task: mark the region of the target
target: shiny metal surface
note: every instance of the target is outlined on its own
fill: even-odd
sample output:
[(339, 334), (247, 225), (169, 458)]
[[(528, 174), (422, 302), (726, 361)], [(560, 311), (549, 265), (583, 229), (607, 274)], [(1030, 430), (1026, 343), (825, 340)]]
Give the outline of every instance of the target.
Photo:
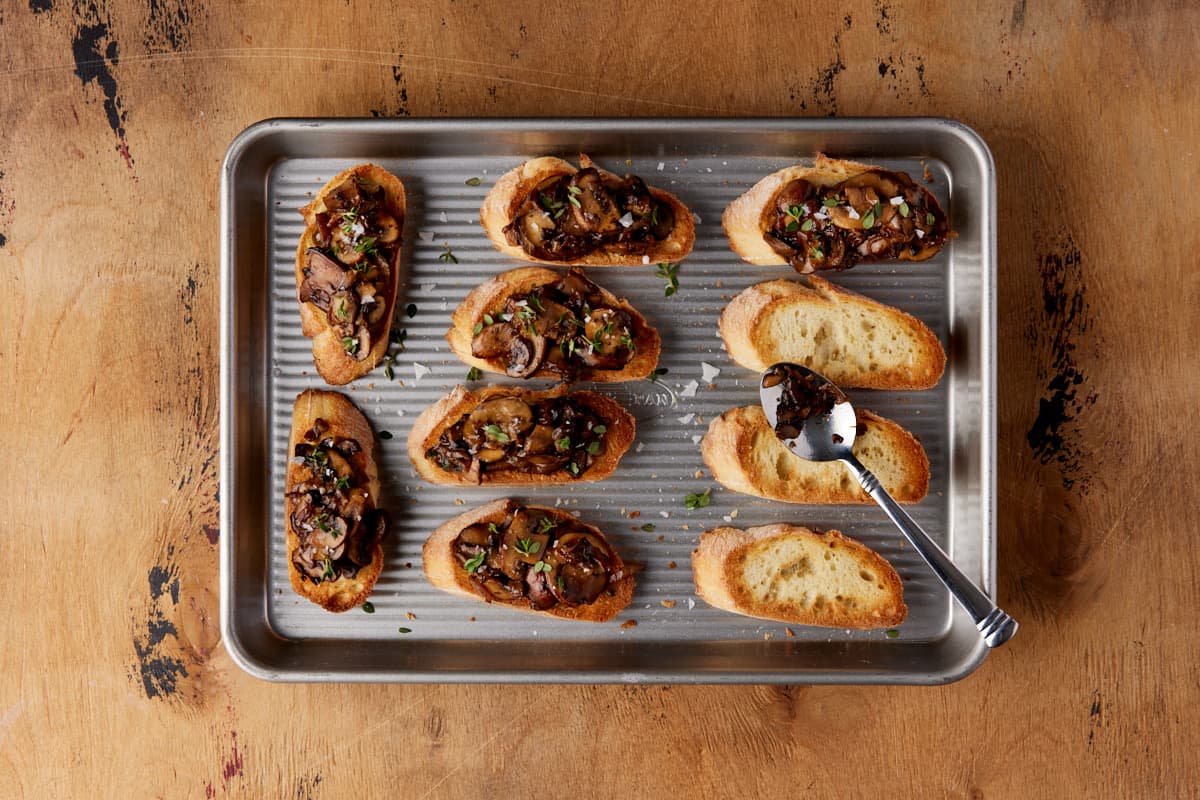
[[(715, 323), (727, 300), (754, 282), (793, 275), (789, 267), (751, 267), (731, 253), (719, 225), (723, 206), (769, 172), (820, 151), (932, 176), (931, 188), (961, 234), (941, 254), (921, 264), (860, 265), (832, 280), (921, 317), (945, 343), (950, 361), (941, 385), (927, 392), (849, 392), (854, 403), (895, 419), (921, 438), (933, 465), (930, 494), (910, 512), (974, 581), (994, 594), (995, 513), (994, 504), (995, 181), (990, 153), (977, 135), (956, 122), (926, 119), (694, 120), (270, 120), (247, 129), (230, 146), (222, 173), (222, 256), (221, 607), (224, 642), (239, 665), (263, 679), (296, 681), (567, 682), (942, 683), (966, 676), (988, 652), (974, 626), (876, 508), (855, 506), (794, 506), (742, 496), (720, 489), (704, 472), (698, 442), (711, 418), (727, 408), (757, 403), (757, 374), (734, 365), (723, 351)], [(653, 266), (591, 270), (593, 279), (633, 302), (664, 335), (661, 381), (598, 387), (626, 403), (639, 419), (638, 442), (610, 480), (513, 494), (519, 498), (565, 506), (606, 531), (624, 556), (646, 563), (632, 605), (614, 624), (581, 626), (452, 598), (429, 587), (420, 568), (420, 545), (436, 525), (459, 512), (505, 494), (502, 490), (454, 490), (423, 485), (403, 453), (408, 429), (418, 413), (464, 378), (466, 370), (442, 340), (452, 310), (471, 288), (492, 274), (520, 265), (495, 252), (477, 223), (478, 205), (496, 177), (530, 156), (583, 152), (612, 170), (633, 172), (679, 196), (698, 216), (696, 248), (679, 270), (680, 291), (668, 299)], [(370, 159), (400, 175), (410, 195), (398, 325), (409, 331), (391, 382), (380, 368), (345, 389), (377, 428), (395, 437), (380, 443), (386, 500), (395, 521), (373, 603), (376, 613), (329, 614), (292, 594), (287, 581), (281, 512), (284, 456), (292, 399), (304, 388), (318, 385), (308, 340), (300, 336), (291, 261), (302, 224), (297, 209), (337, 170)], [(896, 635), (791, 627), (725, 614), (695, 598), (689, 555), (702, 531), (724, 523), (747, 527), (774, 521), (838, 529), (884, 554), (904, 577), (910, 615)], [(704, 509), (686, 510), (684, 497), (712, 487), (712, 503)], [(448, 247), (459, 262), (439, 259)]]

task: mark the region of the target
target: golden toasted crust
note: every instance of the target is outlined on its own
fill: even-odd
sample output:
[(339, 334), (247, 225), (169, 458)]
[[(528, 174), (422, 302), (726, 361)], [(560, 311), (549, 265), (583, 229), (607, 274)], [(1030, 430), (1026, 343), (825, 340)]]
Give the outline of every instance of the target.
[(442, 469), (424, 455), (440, 440), (442, 434), (478, 405), (495, 397), (517, 397), (531, 404), (545, 399), (569, 396), (564, 384), (548, 390), (535, 391), (509, 386), (489, 386), (475, 392), (460, 385), (418, 416), (408, 438), (406, 451), (418, 474), (431, 483), (442, 485), (524, 486), (565, 484), (603, 480), (615, 470), (621, 458), (635, 440), (636, 426), (633, 416), (613, 399), (595, 392), (579, 391), (569, 393), (572, 402), (589, 407), (604, 421), (607, 429), (604, 435), (605, 452), (579, 477), (573, 477), (563, 471), (551, 474), (524, 473), (511, 470), (488, 472), (475, 476), (465, 473), (453, 473)]
[[(651, 263), (680, 261), (690, 254), (695, 241), (695, 226), (691, 212), (676, 196), (648, 185), (651, 196), (658, 201), (669, 205), (674, 213), (675, 227), (670, 236), (642, 253), (633, 254), (598, 250), (574, 260), (550, 261), (534, 258), (517, 245), (508, 242), (503, 230), (515, 217), (520, 206), (534, 189), (543, 182), (556, 176), (573, 174), (577, 169), (565, 160), (554, 157), (539, 157), (525, 162), (502, 176), (488, 193), (480, 209), (481, 223), (495, 247), (508, 256), (527, 261), (567, 266), (642, 266), (645, 256)], [(593, 165), (590, 158), (581, 154), (580, 163), (585, 168)]]
[[(557, 282), (561, 276), (556, 272), (544, 267), (522, 267), (494, 276), (470, 292), (452, 314), (452, 325), (445, 335), (451, 348), (463, 361), (484, 371), (506, 374), (503, 358), (483, 359), (472, 355), (472, 342), (476, 325), (482, 324), (483, 316), (503, 307), (509, 297), (528, 293), (536, 288)], [(661, 351), (660, 335), (626, 299), (617, 297), (601, 287), (606, 306), (622, 310), (631, 317), (635, 356), (620, 370), (611, 370), (582, 368), (576, 375), (576, 380), (598, 382), (618, 382), (642, 379), (650, 375), (657, 365)], [(530, 377), (557, 379), (560, 374), (542, 366)]]
[(747, 616), (815, 626), (860, 629), (891, 627), (903, 622), (907, 614), (900, 577), (882, 556), (837, 531), (820, 532), (789, 524), (775, 524), (743, 530), (724, 526), (704, 533), (692, 557), (693, 574), (698, 595), (712, 606)]
[[(313, 339), (313, 356), (318, 373), (330, 385), (343, 385), (371, 371), (383, 358), (389, 346), (389, 333), (394, 313), (399, 280), (399, 254), (390, 276), (386, 299), (387, 307), (383, 322), (379, 326), (384, 334), (373, 341), (368, 356), (361, 361), (346, 353), (340, 339), (332, 329), (324, 312), (311, 303), (299, 302), (303, 334)], [(325, 198), (349, 179), (356, 177), (366, 182), (383, 187), (392, 213), (403, 231), (406, 212), (406, 195), (402, 181), (381, 167), (373, 164), (360, 164), (338, 174), (319, 191), (310, 203), (299, 210), (307, 223), (297, 248), (295, 271), (297, 290), (303, 284), (307, 250), (314, 245), (316, 226), (316, 215), (325, 209)]]
[[(353, 467), (367, 478), (366, 488), (372, 502), (378, 504), (381, 489), (377, 465), (374, 435), (365, 417), (349, 399), (337, 392), (310, 389), (303, 392), (296, 398), (287, 452), (289, 456), (285, 489), (295, 484), (300, 467), (291, 460), (291, 454), (318, 417), (326, 422), (332, 437), (353, 439), (363, 447), (361, 451), (347, 457)], [(360, 569), (354, 578), (345, 577), (317, 584), (303, 578), (293, 563), (292, 555), (300, 547), (300, 540), (291, 523), (295, 503), (285, 494), (284, 514), (287, 540), (287, 557), (290, 582), (295, 592), (332, 612), (342, 612), (361, 605), (370, 595), (383, 567), (383, 547), (378, 541), (372, 546), (370, 563)]]
[[(703, 459), (717, 481), (728, 488), (741, 493), (786, 502), (816, 504), (873, 503), (847, 468), (839, 462), (820, 463), (804, 461), (787, 450), (771, 429), (761, 408), (756, 405), (731, 409), (713, 420), (701, 444)], [(858, 424), (865, 429), (856, 436), (853, 452), (898, 502), (917, 503), (927, 494), (929, 479), (929, 461), (919, 442), (896, 423), (864, 410), (856, 409)]]
[(927, 389), (937, 384), (945, 368), (946, 356), (938, 337), (923, 322), (904, 312), (811, 275), (806, 282), (775, 280), (748, 287), (727, 305), (719, 321), (720, 332), (732, 360), (745, 367), (759, 372), (777, 362), (790, 362), (809, 367), (842, 386), (881, 389)]
[[(723, 213), (722, 224), (732, 249), (744, 260), (755, 265), (787, 264), (787, 260), (772, 249), (763, 236), (770, 226), (775, 206), (775, 198), (782, 189), (794, 180), (803, 179), (817, 186), (833, 186), (857, 175), (880, 167), (844, 160), (832, 159), (818, 153), (812, 166), (796, 165), (784, 168), (763, 178), (749, 190), (730, 203)], [(941, 247), (925, 247), (917, 254), (902, 253), (897, 259), (915, 261), (926, 260), (936, 253)]]
[[(470, 579), (467, 572), (455, 562), (452, 549), (453, 542), (460, 532), (470, 525), (491, 522), (500, 523), (507, 519), (519, 506), (514, 500), (508, 498), (496, 500), (452, 518), (437, 528), (424, 544), (422, 554), (426, 577), (434, 587), (458, 596), (504, 606), (514, 610), (579, 621), (606, 622), (614, 618), (631, 602), (635, 581), (632, 574), (626, 574), (611, 586), (612, 595), (604, 594), (593, 603), (577, 606), (556, 606), (545, 610), (532, 607), (526, 600), (506, 601), (486, 596)], [(583, 523), (567, 512), (546, 506), (530, 505), (525, 507), (560, 521), (570, 523), (573, 529), (580, 529), (608, 541), (604, 534), (595, 527)], [(615, 570), (625, 574), (625, 565), (613, 549), (616, 556)]]

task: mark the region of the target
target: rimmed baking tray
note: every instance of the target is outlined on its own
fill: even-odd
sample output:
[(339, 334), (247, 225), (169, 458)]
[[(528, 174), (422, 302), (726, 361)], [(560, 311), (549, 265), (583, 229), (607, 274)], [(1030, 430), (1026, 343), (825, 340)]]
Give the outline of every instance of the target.
[[(717, 333), (717, 317), (730, 298), (757, 281), (795, 276), (790, 267), (752, 267), (730, 252), (719, 222), (724, 206), (762, 176), (821, 151), (923, 175), (960, 234), (937, 257), (920, 264), (861, 265), (831, 280), (922, 317), (948, 348), (948, 369), (938, 388), (924, 392), (850, 392), (856, 404), (895, 419), (921, 438), (933, 466), (929, 496), (909, 510), (975, 582), (995, 594), (995, 182), (992, 158), (982, 139), (961, 123), (940, 119), (348, 120), (284, 119), (259, 122), (235, 138), (224, 160), (221, 193), (221, 626), (225, 645), (237, 664), (261, 679), (284, 681), (735, 683), (944, 683), (969, 675), (987, 655), (973, 624), (875, 506), (801, 506), (759, 500), (723, 490), (704, 471), (698, 443), (710, 420), (725, 409), (756, 402), (756, 376), (729, 361)], [(616, 172), (630, 171), (678, 195), (696, 213), (696, 248), (679, 270), (680, 291), (668, 298), (653, 266), (591, 270), (594, 280), (632, 301), (663, 334), (665, 374), (658, 381), (600, 387), (629, 405), (639, 419), (638, 442), (610, 480), (511, 493), (521, 499), (564, 506), (607, 532), (625, 557), (646, 563), (632, 604), (615, 623), (596, 625), (551, 620), (454, 598), (432, 589), (422, 574), (420, 546), (444, 519), (509, 492), (431, 487), (418, 480), (403, 451), (409, 428), (419, 412), (465, 378), (466, 367), (449, 352), (443, 336), (457, 302), (486, 277), (520, 265), (494, 251), (478, 224), (479, 203), (496, 178), (530, 156), (582, 152)], [(329, 614), (292, 593), (287, 578), (281, 492), (292, 401), (303, 388), (323, 386), (300, 328), (293, 275), (294, 248), (303, 227), (297, 209), (336, 172), (361, 161), (379, 162), (404, 180), (409, 200), (397, 326), (408, 331), (390, 381), (381, 367), (344, 390), (388, 438), (381, 442), (384, 504), (393, 514), (385, 568), (372, 599), (374, 613)], [(710, 608), (694, 594), (689, 556), (702, 531), (725, 523), (745, 527), (776, 521), (839, 529), (884, 554), (902, 575), (910, 617), (895, 631), (856, 632), (788, 626), (736, 616)], [(688, 511), (684, 496), (712, 487), (711, 506)]]

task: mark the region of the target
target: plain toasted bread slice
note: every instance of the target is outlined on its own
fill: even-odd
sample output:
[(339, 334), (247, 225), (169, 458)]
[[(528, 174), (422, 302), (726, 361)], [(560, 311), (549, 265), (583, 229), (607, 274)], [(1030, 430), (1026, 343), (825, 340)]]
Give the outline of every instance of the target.
[(775, 524), (743, 530), (724, 526), (704, 533), (692, 557), (694, 579), (699, 596), (712, 606), (746, 616), (814, 626), (856, 629), (887, 628), (903, 623), (907, 613), (900, 579), (891, 564), (872, 550), (834, 530), (823, 533), (795, 525)]
[[(374, 536), (368, 550), (370, 557), (369, 565), (359, 567), (354, 577), (343, 576), (317, 583), (301, 574), (292, 557), (301, 545), (300, 536), (293, 526), (293, 515), (298, 505), (289, 490), (308, 477), (305, 466), (297, 463), (293, 455), (307, 432), (321, 419), (327, 427), (327, 435), (335, 440), (352, 439), (361, 446), (361, 450), (345, 457), (365, 488), (372, 508), (377, 509), (381, 490), (377, 464), (375, 437), (366, 418), (348, 398), (337, 392), (310, 389), (301, 393), (295, 401), (288, 447), (288, 465), (285, 483), (284, 514), (286, 529), (288, 566), (291, 586), (296, 593), (333, 612), (343, 612), (360, 605), (369, 597), (382, 569), (384, 556), (380, 536)], [(366, 530), (359, 535), (371, 535)]]
[[(578, 169), (566, 161), (556, 157), (538, 157), (525, 162), (502, 176), (488, 193), (480, 209), (481, 222), (490, 240), (499, 251), (513, 258), (540, 263), (587, 266), (638, 266), (645, 263), (678, 262), (690, 254), (695, 241), (695, 226), (691, 211), (674, 195), (652, 186), (646, 186), (654, 199), (671, 207), (674, 217), (674, 228), (668, 237), (634, 253), (602, 249), (593, 251), (579, 258), (557, 261), (550, 261), (533, 257), (521, 247), (509, 242), (503, 229), (515, 219), (520, 207), (533, 191), (546, 181), (557, 176), (574, 174)], [(582, 167), (595, 166), (589, 157), (581, 154), (580, 161)]]
[[(613, 548), (613, 579), (604, 593), (591, 603), (572, 605), (559, 604), (546, 609), (536, 608), (525, 598), (506, 600), (491, 595), (472, 579), (470, 573), (456, 560), (453, 550), (454, 541), (464, 529), (471, 525), (492, 523), (500, 526), (521, 506), (513, 500), (505, 498), (496, 500), (452, 518), (437, 528), (425, 543), (422, 550), (424, 571), (428, 580), (434, 587), (461, 597), (501, 605), (514, 610), (579, 621), (606, 622), (618, 615), (631, 601), (636, 580)], [(570, 526), (570, 530), (584, 531), (600, 538), (612, 547), (603, 533), (593, 526), (583, 523), (564, 510), (535, 505), (522, 506)]]
[[(840, 462), (808, 462), (791, 453), (776, 436), (759, 406), (748, 406), (733, 409), (712, 420), (701, 445), (703, 459), (717, 481), (729, 489), (745, 494), (787, 502), (815, 504), (873, 503), (847, 468)], [(885, 489), (899, 502), (912, 503), (920, 501), (927, 494), (930, 474), (929, 461), (919, 442), (896, 423), (864, 410), (856, 409), (859, 428), (852, 452), (878, 478)]]
[(312, 303), (299, 301), (303, 335), (313, 339), (313, 358), (318, 372), (326, 382), (332, 385), (343, 385), (370, 372), (383, 358), (389, 346), (389, 334), (394, 314), (398, 287), (401, 245), (406, 212), (406, 192), (401, 181), (382, 167), (372, 164), (361, 164), (337, 174), (300, 211), (305, 220), (306, 226), (297, 248), (295, 274), (298, 289), (304, 284), (307, 252), (315, 243), (317, 215), (325, 211), (328, 196), (349, 181), (361, 182), (366, 185), (383, 187), (390, 211), (398, 223), (401, 233), (390, 275), (382, 292), (375, 296), (387, 304), (383, 319), (373, 326), (380, 332), (372, 341), (366, 357), (359, 359), (347, 352), (342, 340), (330, 324), (326, 313)]
[[(485, 486), (524, 486), (551, 485), (602, 480), (614, 471), (635, 439), (636, 423), (631, 414), (613, 399), (605, 395), (589, 391), (568, 392), (564, 384), (548, 390), (533, 391), (511, 386), (489, 386), (475, 392), (460, 385), (418, 416), (407, 441), (407, 453), (418, 474), (431, 483), (442, 485)], [(443, 434), (478, 406), (487, 401), (505, 397), (517, 398), (529, 404), (552, 398), (570, 398), (570, 403), (590, 409), (605, 423), (607, 430), (603, 433), (604, 451), (578, 478), (562, 470), (546, 474), (508, 470), (451, 472), (438, 466), (427, 454), (439, 441)]]
[[(493, 318), (510, 297), (527, 294), (535, 289), (559, 282), (561, 274), (544, 267), (532, 266), (514, 269), (492, 277), (470, 292), (452, 314), (452, 325), (445, 335), (452, 350), (466, 363), (488, 372), (506, 374), (506, 365), (503, 358), (478, 358), (471, 353), (475, 331), (487, 323), (485, 317)], [(661, 351), (661, 339), (658, 333), (626, 299), (617, 297), (601, 287), (597, 287), (604, 298), (604, 307), (622, 310), (628, 315), (632, 324), (633, 356), (620, 370), (581, 367), (572, 375), (575, 380), (598, 382), (617, 382), (639, 380), (648, 377), (657, 366)], [(529, 378), (561, 378), (560, 373), (542, 365)]]
[[(772, 265), (789, 263), (768, 242), (763, 235), (770, 229), (779, 193), (794, 180), (804, 180), (817, 187), (834, 186), (863, 173), (882, 168), (853, 161), (834, 159), (818, 154), (810, 167), (800, 164), (784, 168), (763, 178), (750, 189), (730, 203), (723, 212), (722, 224), (732, 249), (744, 260), (755, 265)], [(917, 253), (903, 252), (897, 259), (904, 261), (921, 261), (930, 258), (942, 248), (938, 246), (923, 246)], [(933, 196), (924, 189), (927, 201), (940, 217), (944, 215)]]
[(719, 321), (720, 331), (732, 360), (745, 367), (759, 372), (778, 362), (791, 362), (811, 368), (841, 386), (880, 389), (927, 389), (935, 386), (943, 373), (947, 357), (937, 336), (920, 320), (904, 312), (810, 275), (806, 281), (774, 280), (748, 287), (727, 305)]

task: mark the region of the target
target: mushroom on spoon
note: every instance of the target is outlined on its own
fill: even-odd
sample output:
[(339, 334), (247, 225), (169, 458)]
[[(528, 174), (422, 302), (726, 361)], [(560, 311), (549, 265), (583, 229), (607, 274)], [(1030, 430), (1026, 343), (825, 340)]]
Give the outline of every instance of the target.
[(847, 465), (868, 495), (877, 502), (958, 601), (971, 615), (989, 648), (1003, 645), (1017, 631), (1018, 623), (1003, 611), (956, 567), (947, 555), (899, 505), (853, 454), (852, 449), (857, 432), (857, 420), (851, 403), (838, 387), (816, 372), (796, 364), (776, 363), (763, 373), (760, 383), (760, 400), (769, 425), (787, 448), (797, 457), (814, 462), (841, 461)]

